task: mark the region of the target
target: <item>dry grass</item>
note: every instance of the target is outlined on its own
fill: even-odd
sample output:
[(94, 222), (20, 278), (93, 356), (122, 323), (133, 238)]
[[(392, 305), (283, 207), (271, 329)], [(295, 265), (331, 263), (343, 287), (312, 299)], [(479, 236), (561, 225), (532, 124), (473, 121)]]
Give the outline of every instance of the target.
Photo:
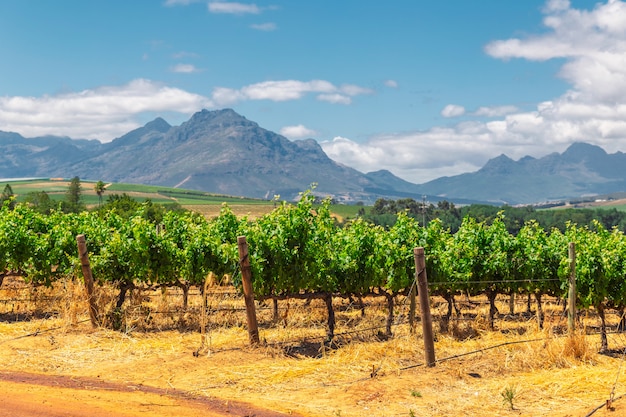
[[(263, 216), (271, 212), (275, 207), (271, 204), (260, 204), (256, 205), (252, 204), (228, 204), (228, 207), (239, 217), (246, 217), (252, 220)], [(193, 205), (185, 204), (184, 207), (189, 210), (202, 214), (205, 218), (210, 219), (219, 216), (222, 205), (220, 204), (212, 204)]]
[[(180, 389), (197, 395), (245, 400), (279, 410), (313, 416), (369, 416), (508, 415), (582, 415), (609, 397), (615, 383), (618, 395), (626, 391), (626, 376), (618, 372), (623, 356), (598, 355), (599, 335), (589, 334), (598, 323), (593, 315), (581, 316), (580, 330), (572, 336), (563, 335), (564, 322), (562, 307), (553, 300), (543, 306), (546, 316), (544, 329), (539, 329), (535, 319), (521, 303), (514, 316), (500, 316), (493, 331), (486, 318), (487, 306), (478, 299), (462, 307), (462, 317), (453, 316), (448, 326), (435, 325), (437, 367), (426, 369), (420, 323), (412, 335), (406, 321), (409, 304), (399, 297), (392, 339), (383, 336), (386, 314), (383, 299), (366, 299), (365, 315), (351, 300), (336, 299), (337, 335), (333, 344), (324, 343), (326, 332), (326, 307), (320, 299), (307, 304), (298, 300), (280, 301), (276, 321), (271, 301), (259, 304), (258, 315), (262, 345), (249, 347), (242, 297), (230, 287), (211, 286), (204, 335), (200, 334), (202, 297), (196, 288), (190, 292), (188, 310), (183, 309), (181, 291), (131, 291), (122, 310), (120, 331), (90, 328), (82, 284), (71, 281), (61, 283), (54, 289), (33, 289), (15, 280), (0, 287), (0, 299), (28, 300), (0, 304), (0, 360), (6, 369), (39, 373), (106, 378), (111, 381)], [(102, 311), (111, 311), (118, 293), (114, 288), (98, 288), (98, 304)], [(446, 307), (433, 297), (433, 314), (437, 324)], [(610, 347), (623, 350), (626, 340), (617, 333), (610, 338)], [(504, 298), (497, 304), (501, 312), (509, 310)]]

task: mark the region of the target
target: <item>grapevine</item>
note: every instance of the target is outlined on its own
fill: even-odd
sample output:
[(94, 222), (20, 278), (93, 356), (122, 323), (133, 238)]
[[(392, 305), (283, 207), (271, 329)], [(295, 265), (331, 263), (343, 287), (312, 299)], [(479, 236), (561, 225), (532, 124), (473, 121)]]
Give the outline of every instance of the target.
[(51, 285), (60, 278), (81, 279), (75, 236), (85, 234), (94, 277), (99, 284), (109, 283), (119, 289), (117, 308), (122, 308), (127, 290), (135, 288), (177, 287), (183, 290), (185, 308), (187, 291), (193, 286), (202, 288), (208, 275), (227, 276), (239, 288), (237, 236), (246, 236), (256, 299), (319, 298), (327, 302), (329, 317), (329, 337), (332, 338), (332, 297), (361, 297), (375, 295), (386, 297), (389, 308), (388, 334), (393, 317), (394, 297), (411, 292), (415, 277), (413, 248), (424, 247), (431, 294), (442, 297), (448, 302), (447, 320), (453, 312), (455, 295), (486, 295), (490, 303), (490, 324), (497, 313), (494, 302), (497, 294), (526, 294), (535, 295), (541, 327), (541, 296), (566, 297), (569, 269), (567, 244), (574, 241), (577, 249), (576, 269), (579, 307), (596, 309), (602, 322), (603, 338), (602, 348), (606, 349), (605, 308), (623, 310), (626, 306), (626, 236), (618, 229), (607, 230), (598, 221), (585, 228), (570, 222), (565, 231), (542, 229), (536, 221), (526, 222), (515, 235), (508, 233), (502, 213), (489, 223), (466, 216), (457, 232), (452, 233), (434, 219), (425, 227), (406, 214), (399, 213), (395, 224), (387, 229), (358, 218), (340, 226), (331, 215), (329, 200), (317, 205), (311, 192), (304, 192), (297, 204), (282, 203), (271, 212), (255, 220), (239, 218), (225, 205), (218, 216), (208, 220), (197, 214), (188, 212), (167, 212), (159, 224), (147, 219), (142, 206), (130, 216), (120, 216), (114, 210), (65, 214), (57, 211), (44, 215), (24, 204), (4, 205), (0, 208), (0, 286), (5, 276), (15, 273), (34, 285)]

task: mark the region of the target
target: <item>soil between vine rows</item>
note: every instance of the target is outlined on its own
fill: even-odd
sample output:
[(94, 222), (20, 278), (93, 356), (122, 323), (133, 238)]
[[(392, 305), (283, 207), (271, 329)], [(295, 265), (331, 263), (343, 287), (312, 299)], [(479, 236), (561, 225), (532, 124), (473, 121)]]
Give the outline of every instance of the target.
[[(385, 340), (372, 331), (347, 339), (334, 348), (324, 348), (314, 335), (324, 335), (324, 312), (313, 303), (308, 310), (292, 301), (287, 326), (266, 322), (261, 313), (261, 339), (268, 344), (254, 348), (248, 346), (244, 312), (232, 311), (218, 321), (216, 316), (210, 317), (205, 351), (194, 357), (202, 341), (192, 317), (159, 318), (162, 328), (139, 330), (141, 322), (129, 320), (123, 330), (91, 329), (82, 305), (73, 321), (67, 314), (23, 316), (0, 312), (0, 394), (3, 398), (0, 415), (99, 415), (136, 416), (237, 415), (364, 416), (471, 416), (491, 414), (497, 416), (583, 416), (607, 400), (615, 386), (614, 397), (626, 393), (626, 366), (620, 370), (626, 336), (610, 333), (609, 343), (617, 355), (598, 355), (599, 335), (579, 335), (579, 342), (586, 350), (577, 357), (566, 352), (565, 339), (548, 331), (538, 331), (534, 318), (520, 314), (513, 318), (500, 317), (495, 331), (487, 330), (484, 307), (478, 304), (465, 314), (473, 319), (456, 323), (456, 332), (444, 332), (436, 326), (436, 354), (439, 359), (505, 343), (536, 339), (542, 341), (507, 345), (440, 363), (434, 368), (419, 366), (424, 357), (420, 332), (412, 336), (404, 323), (394, 326), (394, 337)], [(346, 328), (379, 324), (386, 312), (371, 302), (366, 309), (366, 318), (359, 322), (359, 312), (338, 308), (338, 322)], [(594, 416), (626, 415), (626, 398), (615, 401), (613, 413), (601, 408)], [(546, 306), (547, 317), (562, 325), (557, 306)], [(242, 301), (234, 298), (212, 299), (213, 307)], [(188, 326), (175, 329), (168, 323), (177, 321)], [(503, 397), (512, 392), (512, 409)], [(595, 325), (594, 317), (583, 318), (589, 326)], [(287, 302), (280, 302), (280, 311), (285, 312)], [(507, 308), (503, 301), (500, 311)]]

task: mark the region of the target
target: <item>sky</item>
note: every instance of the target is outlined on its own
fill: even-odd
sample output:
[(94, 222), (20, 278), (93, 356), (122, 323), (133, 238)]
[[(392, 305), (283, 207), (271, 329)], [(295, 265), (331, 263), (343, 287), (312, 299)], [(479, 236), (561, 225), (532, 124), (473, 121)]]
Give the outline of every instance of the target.
[(53, 134), (108, 142), (158, 117), (178, 126), (198, 111), (231, 108), (263, 127), (293, 140), (315, 138), (330, 158), (363, 172), (385, 169), (414, 184), (477, 170), (490, 159), (504, 154), (516, 160), (526, 156), (541, 157), (553, 152), (563, 152), (571, 143), (583, 141), (601, 146), (608, 152), (626, 151), (626, 1), (553, 0), (394, 0), (386, 2), (370, 0), (261, 0), (253, 1), (191, 0), (0, 0), (0, 129), (31, 137)]

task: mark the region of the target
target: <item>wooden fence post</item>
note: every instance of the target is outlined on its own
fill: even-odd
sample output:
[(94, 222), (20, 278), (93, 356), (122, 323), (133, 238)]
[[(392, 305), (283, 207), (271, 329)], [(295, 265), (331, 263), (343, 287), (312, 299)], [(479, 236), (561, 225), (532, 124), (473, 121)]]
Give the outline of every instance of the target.
[(425, 260), (424, 247), (419, 247), (414, 249), (414, 257), (417, 280), (423, 335), (425, 351), (425, 359), (428, 367), (435, 367), (435, 355), (433, 334), (432, 327), (432, 317), (431, 317), (427, 278)]
[(237, 239), (239, 255), (239, 263), (242, 276), (242, 283), (246, 308), (249, 337), (250, 342), (252, 345), (256, 345), (260, 343), (254, 298), (251, 269), (249, 261), (248, 248), (247, 242), (245, 236), (239, 236)]
[(410, 297), (409, 320), (410, 332), (412, 335), (415, 331), (415, 322), (416, 302), (416, 298), (417, 286), (414, 280), (410, 288)]
[(569, 282), (568, 305), (568, 332), (572, 335), (575, 329), (576, 309), (576, 260), (575, 243), (570, 241), (568, 249), (569, 267)]
[(94, 282), (92, 272), (90, 266), (86, 242), (84, 234), (81, 234), (76, 237), (82, 272), (83, 273), (89, 308), (89, 314), (91, 323), (93, 328), (97, 328), (99, 325), (98, 311), (94, 295)]

